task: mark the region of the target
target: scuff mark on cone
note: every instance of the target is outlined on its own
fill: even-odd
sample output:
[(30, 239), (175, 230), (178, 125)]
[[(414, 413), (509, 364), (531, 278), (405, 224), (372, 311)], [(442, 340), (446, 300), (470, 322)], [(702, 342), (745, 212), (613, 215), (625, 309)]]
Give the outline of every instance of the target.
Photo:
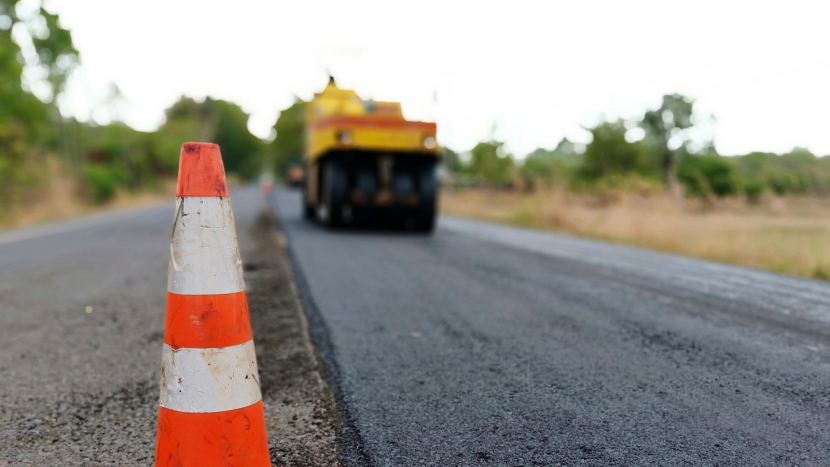
[(234, 293), (244, 290), (243, 273), (237, 243), (236, 231), (229, 198), (205, 197), (187, 197), (177, 199), (177, 209), (183, 214), (176, 217), (171, 242), (171, 258), (168, 279), (168, 290), (174, 293), (188, 295), (208, 295)]

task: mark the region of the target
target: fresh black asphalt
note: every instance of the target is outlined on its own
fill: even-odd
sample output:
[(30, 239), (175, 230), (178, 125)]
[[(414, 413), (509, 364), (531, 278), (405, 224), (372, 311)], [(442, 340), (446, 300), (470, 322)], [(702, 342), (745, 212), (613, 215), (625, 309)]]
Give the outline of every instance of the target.
[(347, 465), (405, 466), (656, 465), (830, 465), (830, 284), (562, 236), (444, 217), (433, 236), (364, 231), (331, 232), (301, 219), (298, 193), (279, 189), (271, 201), (288, 241), (316, 344), (329, 366), (329, 374), (347, 423), (340, 443)]

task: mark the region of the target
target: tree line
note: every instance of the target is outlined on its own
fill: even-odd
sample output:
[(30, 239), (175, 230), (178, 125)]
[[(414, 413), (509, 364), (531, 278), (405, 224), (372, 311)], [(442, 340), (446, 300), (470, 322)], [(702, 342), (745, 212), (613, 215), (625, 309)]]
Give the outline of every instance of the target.
[[(785, 154), (757, 152), (736, 156), (721, 156), (700, 126), (713, 126), (714, 118), (696, 113), (693, 99), (677, 94), (663, 96), (660, 106), (646, 111), (640, 118), (627, 120), (604, 120), (589, 128), (592, 140), (584, 146), (563, 138), (554, 149), (538, 148), (521, 159), (507, 151), (505, 142), (494, 138), (481, 142), (465, 153), (442, 148), (442, 167), (453, 185), (534, 189), (555, 187), (579, 190), (613, 189), (618, 190), (668, 190), (679, 201), (685, 196), (710, 198), (732, 196), (744, 196), (751, 201), (757, 201), (765, 193), (777, 194), (830, 195), (830, 158), (819, 157), (802, 148), (796, 148)], [(302, 163), (304, 118), (304, 102), (296, 97), (294, 104), (281, 112), (274, 127), (276, 134), (271, 153), (278, 174), (284, 174), (288, 167)]]
[(727, 157), (719, 154), (710, 140), (693, 137), (699, 126), (713, 124), (713, 117), (697, 115), (693, 99), (677, 94), (664, 96), (660, 107), (646, 111), (641, 118), (632, 120), (605, 120), (587, 128), (592, 140), (586, 145), (576, 144), (565, 138), (553, 149), (538, 148), (520, 160), (506, 150), (504, 142), (494, 139), (479, 143), (466, 153), (458, 153), (445, 147), (443, 151), (443, 164), (454, 184), (497, 188), (517, 188), (562, 187), (579, 190), (612, 189), (668, 189), (679, 201), (685, 196), (706, 197), (744, 196), (751, 201), (757, 201), (764, 193), (824, 195), (830, 194), (830, 158), (819, 157), (802, 148), (796, 148), (785, 154), (759, 152)]
[[(180, 144), (189, 141), (208, 141), (220, 144), (228, 173), (248, 180), (267, 170), (283, 175), (291, 165), (302, 164), (305, 102), (297, 97), (292, 105), (281, 111), (273, 127), (275, 139), (265, 142), (248, 131), (248, 114), (235, 103), (209, 98), (199, 101), (183, 96), (165, 111), (165, 121), (155, 132), (140, 132), (119, 121), (118, 112), (112, 111), (113, 123), (102, 125), (62, 116), (55, 102), (80, 59), (69, 31), (61, 27), (58, 17), (33, 3), (19, 4), (18, 0), (0, 0), (0, 216), (10, 207), (36, 197), (47, 182), (45, 171), (47, 158), (55, 158), (78, 183), (80, 195), (93, 202), (104, 202), (121, 190), (141, 190), (154, 187), (162, 179), (176, 176)], [(554, 149), (538, 148), (521, 159), (510, 153), (505, 142), (492, 137), (463, 152), (442, 149), (442, 168), (455, 185), (534, 189), (557, 186), (578, 190), (615, 189), (666, 189), (679, 199), (685, 196), (717, 197), (742, 196), (757, 201), (764, 193), (830, 195), (830, 158), (821, 158), (799, 147), (786, 154), (756, 153), (731, 157), (720, 156), (711, 141), (700, 138), (700, 127), (713, 123), (711, 117), (696, 113), (693, 100), (677, 94), (664, 96), (659, 107), (648, 110), (638, 119), (602, 121), (586, 129), (592, 134), (589, 144), (577, 144), (564, 138)], [(103, 106), (111, 106), (122, 97), (114, 84)]]
[[(56, 100), (64, 88), (68, 76), (79, 63), (79, 54), (73, 43), (70, 32), (62, 27), (58, 16), (50, 13), (35, 2), (22, 3), (17, 0), (0, 0), (0, 216), (8, 213), (12, 207), (36, 199), (49, 182), (46, 169), (48, 157), (60, 161), (63, 171), (78, 182), (79, 195), (93, 202), (103, 202), (114, 196), (118, 190), (140, 190), (154, 187), (162, 179), (176, 176), (181, 143), (191, 141), (208, 141), (220, 144), (227, 172), (243, 178), (253, 178), (272, 162), (273, 146), (250, 133), (247, 127), (249, 115), (234, 103), (208, 98), (200, 102), (185, 96), (165, 111), (165, 122), (154, 132), (138, 131), (119, 121), (117, 111), (109, 112), (114, 121), (105, 126), (60, 115)], [(108, 96), (100, 105), (105, 110), (124, 97), (113, 84)]]

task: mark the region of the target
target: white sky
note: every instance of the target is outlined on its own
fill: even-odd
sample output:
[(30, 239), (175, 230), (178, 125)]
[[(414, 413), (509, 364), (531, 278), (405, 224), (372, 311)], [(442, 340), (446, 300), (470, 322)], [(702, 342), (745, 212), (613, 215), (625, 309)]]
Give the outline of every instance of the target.
[(355, 88), (363, 97), (401, 101), (407, 118), (437, 120), (441, 144), (464, 151), (495, 131), (519, 156), (540, 146), (551, 148), (564, 136), (587, 143), (587, 133), (580, 127), (597, 121), (600, 115), (632, 117), (659, 103), (662, 94), (679, 92), (695, 98), (699, 109), (718, 118), (715, 143), (722, 154), (739, 154), (756, 150), (784, 152), (801, 145), (821, 155), (830, 154), (830, 1), (612, 0), (469, 2), (310, 1), (108, 0), (48, 0), (47, 9), (60, 14), (63, 26), (70, 28), (83, 63), (72, 78), (61, 109), (84, 120), (103, 99), (109, 83), (116, 83), (129, 101), (125, 121), (138, 129), (153, 130), (164, 120), (163, 111), (184, 94), (198, 98), (208, 95), (236, 102), (253, 115), (248, 128), (266, 138), (279, 110), (291, 104), (294, 94), (306, 99), (325, 85), (327, 66), (342, 86)]

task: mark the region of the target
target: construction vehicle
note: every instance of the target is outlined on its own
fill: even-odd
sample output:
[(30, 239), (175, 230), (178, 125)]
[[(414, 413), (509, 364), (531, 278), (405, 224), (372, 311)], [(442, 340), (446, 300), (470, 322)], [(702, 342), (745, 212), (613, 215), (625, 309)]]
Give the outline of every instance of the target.
[(438, 154), (435, 123), (405, 120), (399, 103), (363, 100), (354, 91), (338, 88), (331, 77), (328, 85), (307, 104), (305, 157), (306, 181), (303, 191), (303, 209), (306, 219), (317, 218), (328, 227), (382, 225), (431, 233), (435, 224), (438, 187), (436, 173)]
[(293, 188), (298, 188), (303, 186), (304, 181), (305, 177), (305, 173), (302, 166), (298, 164), (291, 164), (288, 168), (286, 174), (286, 181), (289, 186)]

